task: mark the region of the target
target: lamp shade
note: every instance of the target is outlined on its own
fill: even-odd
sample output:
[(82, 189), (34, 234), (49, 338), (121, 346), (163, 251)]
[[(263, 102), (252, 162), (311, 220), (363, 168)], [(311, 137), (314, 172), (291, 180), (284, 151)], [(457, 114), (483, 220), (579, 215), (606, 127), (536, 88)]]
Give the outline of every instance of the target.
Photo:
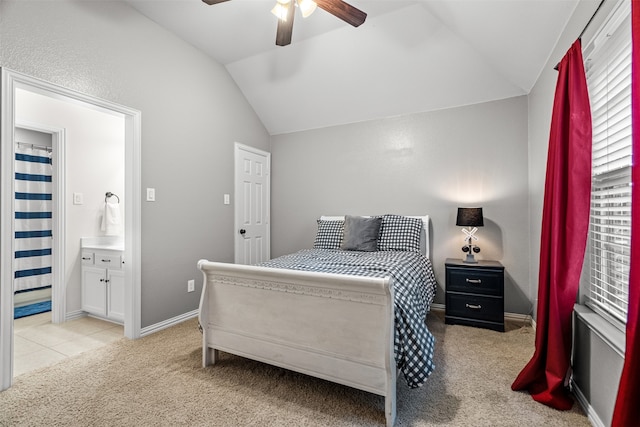
[(302, 14), (303, 18), (307, 18), (309, 16), (314, 12), (317, 7), (317, 5), (314, 1), (310, 0), (298, 0), (297, 3), (299, 7)]
[(470, 227), (474, 227), (483, 226), (483, 215), (482, 208), (458, 208), (457, 213), (456, 225), (459, 226)]
[(277, 0), (275, 5), (271, 11), (277, 18), (283, 21), (287, 20), (288, 11), (291, 6), (291, 0)]

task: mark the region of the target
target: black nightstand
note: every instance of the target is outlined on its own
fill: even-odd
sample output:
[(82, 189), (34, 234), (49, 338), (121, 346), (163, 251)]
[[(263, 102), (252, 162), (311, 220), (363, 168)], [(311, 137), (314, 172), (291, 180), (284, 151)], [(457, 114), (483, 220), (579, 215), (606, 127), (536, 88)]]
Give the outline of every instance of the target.
[(445, 324), (456, 324), (486, 328), (498, 331), (504, 332), (504, 266), (498, 261), (480, 261), (475, 264), (465, 263), (460, 259), (449, 259), (445, 261), (446, 273)]

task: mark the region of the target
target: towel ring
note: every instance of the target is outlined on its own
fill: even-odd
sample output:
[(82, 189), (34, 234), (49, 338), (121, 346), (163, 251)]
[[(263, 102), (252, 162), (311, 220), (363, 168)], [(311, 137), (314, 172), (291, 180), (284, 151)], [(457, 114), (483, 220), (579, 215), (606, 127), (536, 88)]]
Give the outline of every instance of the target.
[(116, 197), (116, 198), (119, 204), (120, 202), (120, 201), (119, 197), (115, 194), (111, 192), (106, 192), (105, 197), (105, 204), (109, 198), (112, 197)]

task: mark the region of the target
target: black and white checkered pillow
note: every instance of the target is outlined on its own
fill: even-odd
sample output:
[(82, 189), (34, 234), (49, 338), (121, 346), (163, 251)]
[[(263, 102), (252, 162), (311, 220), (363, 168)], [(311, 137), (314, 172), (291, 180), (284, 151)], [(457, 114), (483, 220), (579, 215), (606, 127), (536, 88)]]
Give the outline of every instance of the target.
[(318, 228), (313, 248), (318, 249), (340, 249), (343, 237), (344, 224), (344, 220), (327, 220), (317, 219)]
[(378, 250), (383, 251), (411, 251), (420, 252), (420, 239), (423, 223), (421, 219), (417, 218), (411, 218), (403, 216), (387, 214), (383, 216), (382, 226), (378, 243)]

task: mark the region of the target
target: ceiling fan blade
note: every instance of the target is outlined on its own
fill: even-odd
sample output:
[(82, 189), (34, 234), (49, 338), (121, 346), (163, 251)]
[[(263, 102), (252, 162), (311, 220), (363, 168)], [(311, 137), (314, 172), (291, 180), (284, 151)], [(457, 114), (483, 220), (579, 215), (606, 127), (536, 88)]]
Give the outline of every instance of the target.
[(209, 5), (212, 5), (228, 1), (230, 0), (201, 0), (205, 3)]
[(278, 22), (276, 38), (276, 45), (281, 46), (285, 46), (291, 44), (292, 36), (293, 24), (295, 13), (295, 8), (292, 2), (287, 11), (287, 17), (286, 21), (284, 20), (278, 19)]
[(367, 15), (366, 13), (356, 8), (341, 0), (314, 0), (317, 5), (322, 9), (343, 20), (353, 26), (357, 27), (365, 22)]

